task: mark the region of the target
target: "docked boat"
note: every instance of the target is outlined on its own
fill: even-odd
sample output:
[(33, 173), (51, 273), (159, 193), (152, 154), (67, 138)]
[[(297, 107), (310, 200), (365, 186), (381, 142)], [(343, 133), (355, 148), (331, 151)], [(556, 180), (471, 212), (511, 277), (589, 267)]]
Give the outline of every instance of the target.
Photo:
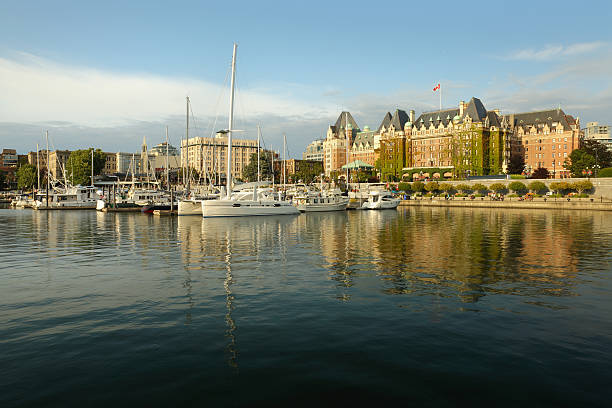
[(368, 200), (362, 204), (362, 208), (365, 209), (379, 210), (384, 209), (393, 209), (397, 208), (400, 202), (399, 198), (394, 198), (389, 191), (381, 190), (383, 191), (371, 191), (368, 196)]
[(34, 208), (39, 210), (56, 209), (96, 209), (97, 201), (100, 197), (94, 186), (74, 186), (66, 188), (64, 192), (50, 192), (48, 196), (48, 202), (46, 193), (41, 193), (37, 194)]
[(280, 192), (277, 198), (271, 189), (259, 189), (255, 185), (251, 191), (246, 190), (232, 193), (232, 141), (233, 123), (233, 112), (234, 90), (237, 45), (234, 44), (233, 52), (230, 94), (229, 128), (225, 131), (227, 134), (227, 162), (226, 179), (227, 183), (226, 188), (227, 194), (222, 198), (218, 200), (205, 200), (201, 202), (202, 210), (202, 216), (206, 218), (211, 217), (236, 217), (259, 216), (282, 215), (295, 215), (299, 214), (299, 210), (288, 201), (282, 199)]
[(336, 211), (346, 210), (349, 203), (349, 199), (348, 196), (341, 196), (343, 195), (324, 192), (306, 192), (306, 194), (298, 195), (294, 198), (294, 204), (300, 212), (313, 212)]
[(13, 198), (10, 202), (11, 207), (23, 209), (24, 208), (33, 208), (35, 205), (35, 199), (30, 197), (26, 195), (20, 195), (22, 196), (17, 196)]

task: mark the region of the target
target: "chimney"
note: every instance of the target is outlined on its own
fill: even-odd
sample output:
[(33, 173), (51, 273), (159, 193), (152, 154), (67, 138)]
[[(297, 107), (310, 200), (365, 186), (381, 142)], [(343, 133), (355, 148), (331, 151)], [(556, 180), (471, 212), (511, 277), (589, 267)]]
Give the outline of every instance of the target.
[(459, 116), (463, 116), (465, 108), (465, 103), (464, 101), (460, 101), (459, 106)]
[(414, 123), (415, 117), (415, 110), (410, 110), (409, 112), (409, 116), (410, 122)]

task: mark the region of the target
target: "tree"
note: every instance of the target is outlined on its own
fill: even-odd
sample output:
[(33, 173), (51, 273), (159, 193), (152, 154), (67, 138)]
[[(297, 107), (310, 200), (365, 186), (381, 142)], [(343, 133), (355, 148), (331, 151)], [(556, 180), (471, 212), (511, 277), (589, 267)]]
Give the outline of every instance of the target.
[(508, 165), (507, 172), (509, 174), (521, 174), (524, 170), (525, 164), (523, 156), (520, 154), (513, 154), (510, 158)]
[(30, 164), (24, 164), (18, 169), (16, 173), (18, 188), (23, 189), (27, 189), (32, 188), (36, 184), (37, 180), (37, 171), (35, 166)]
[(580, 150), (582, 150), (595, 158), (596, 162), (595, 164), (599, 165), (601, 169), (602, 168), (612, 166), (612, 152), (608, 150), (605, 145), (595, 140), (591, 139), (582, 139), (580, 145)]
[(440, 183), (439, 188), (441, 190), (448, 194), (450, 194), (454, 187), (453, 186), (451, 183)]
[(0, 189), (3, 189), (5, 187), (6, 179), (6, 173), (4, 171), (0, 171)]
[(488, 192), (488, 187), (481, 183), (477, 183), (472, 186), (472, 187), (474, 191), (477, 191), (482, 194), (486, 194), (487, 190)]
[(607, 167), (609, 168), (604, 168), (599, 171), (598, 173), (598, 177), (612, 177), (612, 167)]
[(539, 167), (531, 174), (531, 178), (534, 179), (548, 179), (549, 177), (549, 171), (545, 168)]
[(593, 188), (593, 184), (588, 180), (580, 180), (580, 181), (573, 182), (571, 186), (579, 193), (577, 194), (583, 194), (584, 191), (590, 190)]
[(410, 183), (402, 182), (398, 184), (398, 190), (406, 192), (411, 191), (411, 187)]
[[(260, 151), (260, 158), (259, 162), (260, 174), (261, 180), (271, 179), (272, 172), (271, 161), (271, 156)], [(257, 181), (257, 153), (253, 153), (250, 158), (249, 164), (243, 168), (242, 177), (246, 180), (250, 182)]]
[(457, 186), (456, 184), (456, 189), (462, 192), (462, 193), (466, 193), (466, 194), (471, 191), (471, 186), (467, 184), (458, 184)]
[(489, 188), (497, 193), (501, 193), (507, 189), (506, 185), (502, 183), (492, 183)]
[(437, 190), (438, 190), (439, 186), (438, 182), (433, 181), (429, 181), (431, 182), (426, 183), (424, 187), (426, 191), (433, 193), (434, 192)]
[(565, 161), (564, 166), (571, 171), (573, 177), (583, 177), (582, 170), (592, 169), (595, 165), (596, 161), (592, 155), (581, 149), (575, 149)]
[(511, 191), (513, 191), (518, 194), (522, 192), (527, 191), (527, 186), (523, 183), (518, 181), (514, 181), (509, 184), (508, 187)]
[[(92, 153), (92, 148), (89, 149), (72, 151), (66, 163), (66, 175), (71, 184), (76, 185), (88, 185), (92, 183), (91, 177)], [(100, 174), (105, 165), (106, 159), (106, 155), (99, 149), (95, 149), (93, 156), (93, 162), (94, 176)]]
[(541, 192), (546, 190), (547, 188), (544, 182), (538, 181), (534, 181), (530, 183), (528, 187), (532, 192), (537, 194)]
[(412, 191), (417, 192), (421, 192), (423, 191), (425, 187), (423, 183), (420, 181), (416, 181), (412, 183), (411, 187)]

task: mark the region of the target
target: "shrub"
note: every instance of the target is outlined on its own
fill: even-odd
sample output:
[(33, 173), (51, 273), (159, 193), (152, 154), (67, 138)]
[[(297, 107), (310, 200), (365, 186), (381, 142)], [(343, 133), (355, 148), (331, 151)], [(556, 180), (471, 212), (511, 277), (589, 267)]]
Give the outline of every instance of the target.
[(420, 181), (416, 181), (412, 183), (411, 188), (413, 192), (422, 192), (424, 189), (424, 184)]
[(440, 190), (445, 192), (446, 193), (450, 193), (454, 188), (452, 184), (448, 183), (441, 183), (440, 182), (439, 187)]
[(540, 181), (534, 181), (529, 184), (529, 189), (536, 194), (541, 192), (547, 190), (546, 184)]
[(477, 183), (472, 186), (472, 190), (480, 192), (482, 194), (486, 194), (487, 190), (488, 192), (488, 187), (483, 184), (479, 183)]
[(489, 188), (497, 193), (500, 193), (506, 190), (506, 185), (502, 183), (492, 183)]
[(438, 190), (439, 186), (438, 182), (433, 181), (429, 181), (431, 182), (426, 183), (424, 187), (428, 192), (433, 192), (437, 190)]
[(533, 171), (532, 175), (531, 173), (531, 178), (536, 179), (545, 179), (549, 178), (549, 171), (545, 168), (540, 167)]
[(523, 183), (518, 181), (514, 181), (509, 184), (508, 187), (510, 190), (516, 193), (519, 193), (527, 191), (527, 186)]
[(398, 190), (406, 192), (411, 191), (411, 187), (410, 183), (402, 182), (401, 181), (398, 185)]
[(572, 188), (576, 190), (577, 191), (579, 195), (581, 195), (586, 191), (590, 190), (593, 188), (593, 184), (588, 180), (582, 180), (572, 183)]
[(517, 174), (514, 174), (510, 175), (510, 178), (513, 179), (523, 179), (527, 178), (523, 175)]
[(612, 177), (612, 167), (608, 167), (610, 168), (605, 168), (601, 169), (598, 173), (598, 177)]
[(455, 188), (463, 193), (467, 193), (471, 191), (471, 186), (467, 184), (458, 184)]

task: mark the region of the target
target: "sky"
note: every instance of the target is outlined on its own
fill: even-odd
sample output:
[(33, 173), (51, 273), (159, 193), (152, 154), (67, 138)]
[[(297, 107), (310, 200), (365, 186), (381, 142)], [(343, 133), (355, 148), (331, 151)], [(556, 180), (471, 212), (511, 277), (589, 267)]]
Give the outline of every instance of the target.
[(443, 107), (456, 107), (461, 100), (479, 97), (488, 109), (500, 109), (504, 114), (562, 107), (566, 113), (580, 117), (583, 128), (590, 120), (612, 125), (612, 3), (605, 1), (567, 2), (563, 1), (377, 2), (310, 1), (306, 2), (111, 1), (93, 2), (55, 0), (19, 2), (0, 0), (0, 148), (14, 148), (23, 154), (44, 143), (44, 131), (48, 130), (52, 149), (100, 148), (106, 151), (138, 152), (144, 137), (150, 147), (165, 140), (165, 126), (169, 128), (170, 142), (176, 146), (185, 135), (186, 97), (191, 98), (190, 136), (209, 136), (226, 127), (229, 107), (229, 77), (233, 42), (238, 44), (234, 128), (243, 131), (235, 137), (256, 138), (256, 126), (261, 125), (265, 147), (280, 150), (285, 133), (290, 157), (300, 157), (308, 142), (324, 137), (327, 129), (344, 109), (350, 111), (360, 127), (378, 127), (385, 113), (397, 109), (424, 111), (439, 109), (439, 96), (432, 88), (441, 83)]

